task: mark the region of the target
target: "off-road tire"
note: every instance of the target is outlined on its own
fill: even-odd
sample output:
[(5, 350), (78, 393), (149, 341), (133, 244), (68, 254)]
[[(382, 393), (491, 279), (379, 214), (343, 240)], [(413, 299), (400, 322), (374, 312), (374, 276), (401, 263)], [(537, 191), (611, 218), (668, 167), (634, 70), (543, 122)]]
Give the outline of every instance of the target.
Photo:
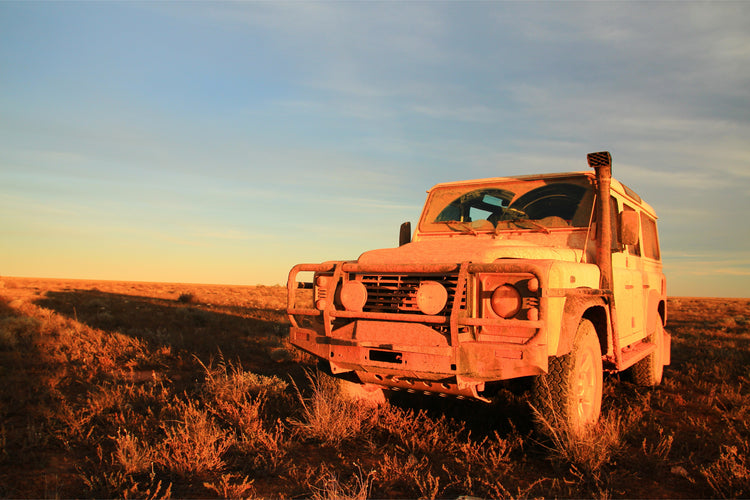
[(601, 349), (595, 327), (589, 320), (583, 319), (578, 326), (571, 351), (565, 356), (549, 358), (548, 373), (537, 377), (534, 382), (531, 401), (537, 414), (537, 428), (544, 433), (552, 429), (564, 428), (577, 434), (589, 425), (597, 422), (601, 411), (603, 376)]
[(631, 374), (633, 382), (640, 386), (651, 387), (658, 386), (661, 382), (663, 376), (664, 362), (663, 364), (664, 352), (664, 336), (663, 325), (658, 320), (656, 330), (652, 335), (650, 341), (656, 344), (656, 350), (635, 364), (631, 369)]

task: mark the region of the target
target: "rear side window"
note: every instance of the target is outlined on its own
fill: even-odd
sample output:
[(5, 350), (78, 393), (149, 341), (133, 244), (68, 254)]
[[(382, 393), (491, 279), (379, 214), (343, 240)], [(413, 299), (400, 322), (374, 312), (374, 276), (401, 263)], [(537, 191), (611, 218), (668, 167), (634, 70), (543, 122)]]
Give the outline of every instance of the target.
[(640, 215), (643, 235), (643, 248), (644, 256), (651, 259), (660, 260), (660, 255), (656, 221), (644, 213), (642, 211)]

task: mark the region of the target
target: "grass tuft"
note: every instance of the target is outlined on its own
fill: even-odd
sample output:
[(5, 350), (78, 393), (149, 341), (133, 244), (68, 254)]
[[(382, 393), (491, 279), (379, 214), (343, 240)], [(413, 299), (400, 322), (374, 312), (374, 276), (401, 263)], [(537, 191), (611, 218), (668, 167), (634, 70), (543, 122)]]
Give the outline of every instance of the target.
[(551, 460), (559, 466), (568, 467), (585, 479), (598, 483), (601, 476), (603, 466), (609, 462), (620, 446), (623, 420), (617, 411), (611, 411), (601, 416), (598, 423), (582, 429), (573, 429), (553, 412), (550, 417), (546, 417), (532, 406), (535, 419), (541, 424), (541, 428), (546, 438), (551, 442), (550, 446), (545, 445), (549, 452)]
[(127, 474), (136, 474), (148, 471), (153, 465), (156, 454), (154, 449), (137, 437), (127, 431), (119, 431), (115, 439), (116, 447), (114, 454), (114, 460), (122, 469)]
[(159, 445), (157, 459), (160, 465), (171, 472), (183, 477), (202, 476), (209, 472), (218, 471), (224, 468), (223, 456), (229, 448), (236, 441), (234, 435), (222, 429), (212, 420), (207, 412), (199, 408), (197, 403), (189, 401), (182, 404), (181, 419), (171, 425), (161, 424), (166, 437)]
[(311, 486), (312, 493), (311, 498), (314, 500), (365, 500), (369, 497), (369, 493), (372, 485), (373, 477), (373, 472), (365, 475), (358, 466), (358, 471), (350, 479), (347, 483), (342, 483), (334, 472), (328, 471), (324, 474), (318, 482), (318, 486)]
[(721, 497), (726, 498), (747, 498), (750, 493), (750, 469), (748, 469), (747, 454), (740, 451), (737, 446), (730, 446), (724, 445), (718, 459), (706, 467), (701, 467), (700, 471), (716, 494)]
[(246, 476), (242, 476), (230, 473), (221, 474), (219, 481), (209, 482), (204, 482), (203, 485), (206, 489), (210, 490), (217, 494), (220, 498), (234, 499), (245, 498), (250, 498), (254, 496), (247, 493), (254, 491), (253, 481)]
[(194, 294), (190, 293), (182, 293), (178, 296), (177, 301), (180, 303), (187, 304), (194, 303), (196, 302), (196, 298)]
[(335, 446), (342, 442), (358, 435), (367, 427), (366, 420), (376, 414), (377, 410), (363, 403), (345, 398), (340, 394), (337, 380), (319, 371), (313, 372), (306, 373), (312, 393), (306, 398), (295, 384), (302, 411), (302, 420), (290, 418), (289, 423), (299, 431), (307, 438), (317, 440), (323, 443)]
[(39, 335), (40, 322), (37, 318), (22, 316), (12, 316), (0, 319), (0, 350), (15, 350), (21, 348), (27, 349), (31, 347), (34, 341)]

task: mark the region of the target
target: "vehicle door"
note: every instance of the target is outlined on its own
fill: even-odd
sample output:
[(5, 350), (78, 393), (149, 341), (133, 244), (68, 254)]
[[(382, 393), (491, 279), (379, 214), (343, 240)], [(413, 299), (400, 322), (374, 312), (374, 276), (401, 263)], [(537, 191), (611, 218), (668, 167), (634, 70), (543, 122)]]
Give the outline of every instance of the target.
[[(620, 342), (620, 347), (625, 347), (639, 340), (645, 336), (644, 327), (644, 295), (643, 264), (641, 256), (641, 237), (634, 245), (622, 245), (619, 241), (619, 231), (618, 229), (617, 248), (612, 251), (613, 284)], [(616, 205), (612, 209), (612, 214), (619, 214), (619, 211), (636, 211), (628, 202), (615, 197), (613, 192), (613, 199)]]
[(644, 317), (646, 321), (644, 328), (647, 335), (654, 333), (657, 321), (663, 321), (659, 314), (659, 302), (666, 300), (666, 286), (660, 258), (660, 250), (657, 227), (655, 218), (642, 211), (640, 215), (641, 223), (641, 242), (642, 250)]

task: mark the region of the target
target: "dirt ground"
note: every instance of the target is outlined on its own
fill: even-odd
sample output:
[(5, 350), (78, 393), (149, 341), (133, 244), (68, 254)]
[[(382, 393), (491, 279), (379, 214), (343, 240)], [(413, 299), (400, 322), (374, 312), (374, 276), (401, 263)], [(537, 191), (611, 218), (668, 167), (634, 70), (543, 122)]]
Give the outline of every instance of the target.
[(747, 497), (750, 493), (750, 430), (747, 417), (750, 410), (750, 299), (669, 298), (667, 330), (672, 334), (672, 361), (659, 388), (647, 389), (632, 385), (625, 374), (606, 376), (602, 421), (595, 433), (578, 443), (535, 432), (522, 387), (509, 387), (491, 404), (397, 394), (385, 408), (360, 407), (337, 397), (335, 384), (315, 371), (315, 361), (289, 346), (285, 288), (277, 287), (119, 282), (0, 277), (0, 497), (31, 498), (105, 497), (404, 498), (595, 497), (644, 498)]

